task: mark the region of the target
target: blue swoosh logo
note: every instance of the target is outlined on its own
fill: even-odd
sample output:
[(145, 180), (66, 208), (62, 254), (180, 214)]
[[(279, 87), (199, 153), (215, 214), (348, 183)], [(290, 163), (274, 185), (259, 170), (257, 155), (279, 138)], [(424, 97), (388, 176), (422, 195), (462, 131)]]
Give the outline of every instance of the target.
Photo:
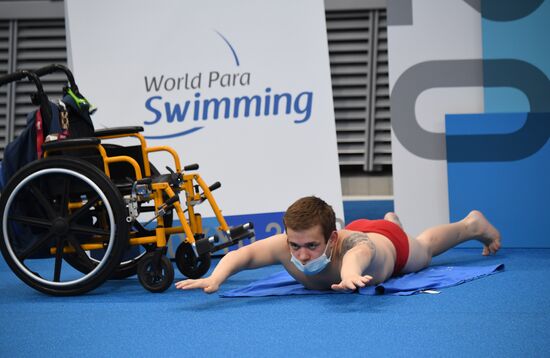
[(237, 55), (236, 52), (231, 44), (221, 33), (216, 30), (215, 31), (225, 42), (229, 47), (232, 53), (235, 60), (237, 66), (240, 66), (240, 63)]

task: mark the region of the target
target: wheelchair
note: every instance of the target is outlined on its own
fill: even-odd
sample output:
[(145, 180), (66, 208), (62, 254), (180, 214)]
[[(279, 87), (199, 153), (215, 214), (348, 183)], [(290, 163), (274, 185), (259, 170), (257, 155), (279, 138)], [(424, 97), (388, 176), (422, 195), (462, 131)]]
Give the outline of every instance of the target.
[[(6, 180), (0, 196), (0, 216), (2, 223), (0, 249), (9, 267), (24, 283), (41, 292), (56, 296), (79, 295), (93, 290), (109, 279), (121, 279), (137, 274), (139, 281), (144, 288), (152, 292), (164, 292), (174, 281), (174, 266), (167, 256), (167, 244), (172, 234), (183, 234), (184, 238), (175, 253), (175, 263), (182, 274), (190, 278), (200, 278), (210, 267), (212, 253), (236, 244), (242, 239), (254, 239), (254, 228), (251, 222), (229, 227), (211, 192), (222, 186), (218, 181), (209, 186), (199, 174), (197, 164), (182, 165), (176, 150), (166, 146), (148, 146), (141, 127), (126, 127), (94, 129), (90, 118), (91, 106), (79, 90), (69, 69), (59, 64), (53, 64), (34, 71), (20, 71), (0, 77), (0, 85), (25, 80), (32, 82), (37, 89), (31, 96), (32, 103), (39, 109), (28, 117), (28, 122), (17, 148), (34, 149), (16, 156), (6, 148), (2, 171), (10, 166), (12, 172)], [(62, 98), (57, 104), (50, 101), (39, 78), (60, 71), (67, 79)], [(205, 202), (209, 204), (219, 224), (215, 235), (206, 238), (197, 206)], [(173, 168), (168, 167), (163, 175), (149, 159), (149, 153), (166, 152), (173, 159)], [(109, 143), (120, 138), (133, 138), (139, 145), (122, 145)]]

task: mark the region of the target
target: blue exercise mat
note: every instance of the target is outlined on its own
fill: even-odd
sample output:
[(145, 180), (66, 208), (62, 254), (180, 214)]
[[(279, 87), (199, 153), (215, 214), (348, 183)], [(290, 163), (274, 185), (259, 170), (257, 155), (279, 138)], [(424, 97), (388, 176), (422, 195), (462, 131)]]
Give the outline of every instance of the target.
[[(412, 295), (427, 290), (433, 290), (458, 285), (479, 278), (493, 274), (504, 270), (504, 264), (487, 266), (467, 266), (463, 267), (449, 266), (437, 266), (429, 267), (421, 271), (393, 278), (377, 286), (368, 286), (360, 289), (358, 294), (367, 295), (377, 295), (381, 294), (392, 295)], [(346, 293), (329, 290), (323, 291), (307, 289), (293, 278), (285, 271), (281, 271), (265, 278), (251, 283), (242, 287), (226, 291), (220, 294), (221, 297), (255, 297), (272, 296), (325, 294)]]

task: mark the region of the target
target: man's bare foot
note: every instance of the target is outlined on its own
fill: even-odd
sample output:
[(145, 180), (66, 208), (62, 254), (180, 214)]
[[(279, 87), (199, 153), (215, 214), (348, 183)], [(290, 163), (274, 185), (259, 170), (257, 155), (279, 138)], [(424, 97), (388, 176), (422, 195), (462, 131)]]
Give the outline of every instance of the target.
[(472, 234), (472, 236), (477, 238), (484, 246), (482, 254), (485, 256), (496, 253), (501, 248), (501, 239), (499, 231), (490, 223), (480, 211), (474, 210), (468, 214), (464, 220)]
[(396, 224), (402, 228), (402, 225), (400, 221), (398, 216), (393, 212), (389, 212), (385, 214), (384, 219), (385, 220), (392, 222)]

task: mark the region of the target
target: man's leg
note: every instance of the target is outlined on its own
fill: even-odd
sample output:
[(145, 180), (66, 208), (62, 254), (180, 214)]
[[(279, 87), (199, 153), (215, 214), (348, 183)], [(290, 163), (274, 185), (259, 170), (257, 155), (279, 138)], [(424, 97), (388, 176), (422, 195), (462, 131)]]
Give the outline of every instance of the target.
[(464, 219), (458, 222), (431, 228), (421, 233), (416, 239), (423, 243), (430, 251), (432, 257), (440, 254), (464, 242), (474, 239), (480, 241), (484, 246), (483, 255), (488, 255), (491, 253), (496, 253), (500, 248), (500, 234), (484, 216), (481, 212), (474, 210), (469, 213)]
[(481, 242), (484, 246), (483, 251), (483, 255), (488, 255), (491, 253), (496, 253), (500, 248), (500, 233), (490, 223), (481, 212), (473, 210), (465, 218), (458, 222), (438, 226), (428, 229), (423, 232), (415, 239), (409, 237), (409, 258), (403, 272), (414, 272), (419, 270), (428, 266), (432, 257), (436, 256), (464, 242), (475, 239)]
[(396, 214), (392, 212), (385, 213), (384, 220), (390, 221), (398, 225), (399, 226), (403, 229), (403, 227), (399, 218)]
[[(414, 238), (407, 235), (409, 242), (409, 256), (407, 262), (405, 266), (401, 271), (401, 273), (409, 273), (418, 271), (426, 267), (430, 264), (432, 255), (431, 257), (430, 251), (427, 246), (423, 243), (418, 241)], [(404, 229), (398, 216), (394, 212), (385, 213), (384, 220), (392, 222)]]

